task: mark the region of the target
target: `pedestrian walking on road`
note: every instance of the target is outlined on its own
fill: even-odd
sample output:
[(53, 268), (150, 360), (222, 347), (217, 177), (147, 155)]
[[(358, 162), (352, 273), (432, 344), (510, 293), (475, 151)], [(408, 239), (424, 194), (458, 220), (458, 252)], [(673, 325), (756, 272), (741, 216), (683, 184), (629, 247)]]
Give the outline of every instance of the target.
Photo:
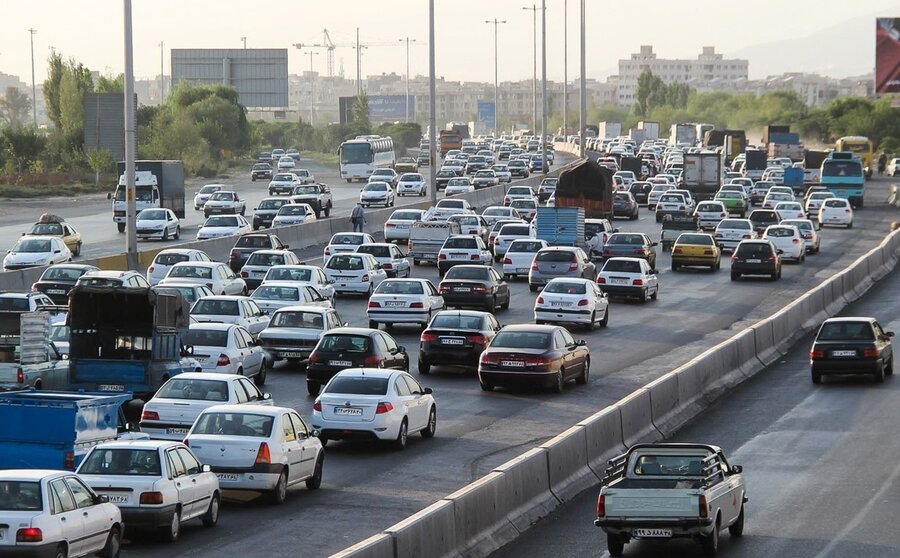
[(353, 232), (363, 232), (363, 226), (366, 222), (365, 213), (360, 201), (352, 210), (350, 220), (353, 226)]

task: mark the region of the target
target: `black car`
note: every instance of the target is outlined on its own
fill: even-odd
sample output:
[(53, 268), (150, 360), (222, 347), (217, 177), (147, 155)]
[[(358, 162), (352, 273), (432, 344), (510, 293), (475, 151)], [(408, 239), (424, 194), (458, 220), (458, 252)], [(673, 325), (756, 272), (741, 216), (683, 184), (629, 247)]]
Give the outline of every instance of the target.
[(287, 250), (289, 247), (280, 240), (277, 235), (270, 233), (250, 233), (244, 235), (239, 238), (232, 249), (229, 254), (229, 266), (235, 273), (239, 272), (244, 265), (251, 254), (258, 250)]
[(57, 305), (68, 305), (68, 293), (81, 276), (89, 272), (99, 271), (99, 267), (88, 265), (67, 263), (53, 265), (45, 269), (40, 278), (32, 286), (32, 291), (40, 292), (46, 295)]
[(291, 199), (280, 197), (282, 198), (266, 198), (261, 200), (254, 213), (252, 220), (252, 226), (254, 231), (263, 228), (267, 228), (271, 227), (274, 218), (277, 214), (282, 205), (290, 203)]
[(480, 355), (490, 343), (501, 326), (492, 314), (478, 311), (444, 310), (435, 314), (427, 328), (421, 333), (418, 369), (420, 374), (429, 374), (432, 366), (443, 365), (459, 365), (477, 368)]
[(273, 176), (273, 169), (271, 165), (267, 163), (257, 163), (252, 167), (251, 172), (251, 181), (255, 181), (257, 179), (267, 179), (271, 180)]
[(510, 173), (511, 177), (527, 178), (529, 175), (529, 171), (527, 166), (525, 162), (520, 160), (511, 160), (507, 165), (507, 169)]
[(731, 280), (735, 281), (745, 275), (769, 275), (773, 281), (781, 277), (782, 266), (781, 255), (782, 251), (777, 249), (769, 240), (742, 240), (736, 247), (732, 256), (731, 271)]
[(508, 285), (496, 270), (489, 266), (481, 265), (457, 265), (448, 270), (439, 285), (439, 291), (447, 307), (482, 307), (492, 314), (497, 308), (508, 309), (510, 302), (510, 293)]
[(639, 213), (638, 203), (630, 192), (621, 191), (615, 192), (613, 200), (613, 217), (626, 217), (632, 220), (638, 219)]
[(893, 352), (891, 339), (895, 332), (885, 332), (881, 326), (873, 317), (842, 317), (825, 320), (819, 330), (810, 352), (811, 375), (813, 384), (819, 384), (823, 375), (836, 374), (871, 375), (876, 382), (880, 383), (884, 381), (884, 375), (893, 375)]
[(557, 393), (562, 392), (564, 383), (572, 378), (579, 384), (585, 384), (589, 381), (590, 365), (590, 352), (584, 340), (575, 340), (567, 330), (559, 325), (508, 325), (499, 331), (489, 346), (480, 356), (478, 370), (479, 382), (482, 390), (491, 391), (497, 386), (548, 388)]
[(307, 369), (307, 387), (309, 395), (318, 395), (322, 385), (326, 384), (332, 377), (342, 370), (354, 367), (370, 367), (403, 370), (409, 372), (409, 357), (404, 347), (399, 345), (391, 335), (380, 330), (361, 328), (341, 327), (330, 330), (323, 335), (309, 357)]
[(437, 172), (435, 177), (437, 191), (441, 191), (445, 189), (450, 179), (455, 178), (461, 176), (460, 174), (452, 170), (442, 169)]
[(658, 243), (651, 240), (646, 234), (640, 233), (631, 233), (619, 232), (609, 236), (604, 246), (603, 253), (603, 258), (617, 257), (634, 257), (646, 259), (650, 265), (651, 268), (655, 268), (657, 256), (655, 248)]
[(780, 223), (780, 218), (775, 210), (763, 209), (752, 210), (749, 216), (749, 219), (755, 230), (759, 235), (763, 234), (768, 226), (772, 225), (776, 225)]
[(629, 189), (638, 205), (648, 205), (649, 194), (652, 190), (652, 186), (649, 182), (634, 182), (630, 185)]

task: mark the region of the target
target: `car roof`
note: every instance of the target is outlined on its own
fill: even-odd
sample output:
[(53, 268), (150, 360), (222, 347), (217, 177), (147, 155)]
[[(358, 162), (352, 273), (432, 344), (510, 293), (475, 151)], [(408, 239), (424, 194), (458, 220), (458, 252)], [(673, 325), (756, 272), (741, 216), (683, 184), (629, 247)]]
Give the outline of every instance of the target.
[(319, 313), (323, 314), (336, 311), (332, 308), (327, 308), (319, 306), (307, 305), (294, 305), (290, 306), (282, 307), (275, 311), (275, 313), (284, 313), (294, 311), (303, 311)]
[(202, 253), (202, 251), (197, 249), (181, 248), (166, 248), (157, 252), (157, 256), (161, 254), (181, 254), (188, 255), (193, 254)]
[(206, 330), (226, 331), (234, 327), (239, 327), (235, 324), (218, 322), (201, 322), (197, 323), (191, 323), (189, 326), (190, 331), (195, 329), (199, 330), (208, 329)]
[[(299, 288), (307, 286), (305, 282), (301, 282), (288, 280), (266, 280), (264, 285), (260, 285), (260, 287), (265, 286), (273, 286), (285, 288), (291, 287), (292, 288)], [(245, 297), (237, 297), (219, 296), (215, 299), (243, 298)], [(204, 297), (211, 299), (214, 297)], [(252, 295), (250, 298), (252, 299)]]
[(387, 379), (396, 374), (401, 373), (401, 371), (390, 369), (384, 369), (365, 367), (361, 367), (357, 368), (351, 368), (343, 369), (335, 375), (344, 377), (348, 376), (353, 377), (362, 377), (362, 376)]
[(561, 326), (551, 325), (523, 324), (510, 324), (503, 327), (502, 331), (513, 331), (520, 332), (524, 331), (529, 332), (537, 332), (548, 333), (562, 328)]
[(186, 262), (178, 262), (172, 266), (190, 266), (211, 267), (215, 266), (224, 265), (220, 262), (214, 261), (190, 261)]
[(212, 412), (224, 412), (246, 414), (255, 414), (275, 417), (288, 412), (296, 412), (294, 409), (285, 407), (271, 406), (244, 403), (246, 404), (232, 404), (216, 405), (203, 410), (204, 414)]
[(160, 440), (140, 439), (138, 440), (128, 440), (104, 442), (95, 446), (105, 449), (153, 449), (157, 450), (172, 447), (181, 447), (185, 444), (179, 441), (167, 440)]
[(325, 335), (356, 335), (369, 336), (373, 334), (376, 330), (367, 328), (357, 327), (338, 327), (340, 328), (335, 328), (325, 333)]
[(112, 270), (96, 270), (85, 273), (82, 278), (121, 278), (132, 275), (137, 273), (132, 271)]
[(614, 256), (616, 257), (611, 257), (606, 260), (607, 262), (611, 260), (622, 261), (638, 262), (645, 261), (647, 261), (642, 258), (639, 258), (619, 256)]
[(9, 481), (39, 481), (47, 477), (54, 477), (60, 475), (75, 475), (70, 471), (66, 471), (43, 469), (8, 469), (0, 471), (0, 480)]
[(244, 376), (237, 374), (210, 372), (184, 372), (173, 377), (172, 379), (207, 379), (224, 381), (239, 378)]
[(831, 322), (856, 322), (863, 321), (871, 323), (877, 321), (876, 318), (872, 317), (850, 316), (844, 317), (837, 317), (831, 318), (824, 320), (823, 324)]

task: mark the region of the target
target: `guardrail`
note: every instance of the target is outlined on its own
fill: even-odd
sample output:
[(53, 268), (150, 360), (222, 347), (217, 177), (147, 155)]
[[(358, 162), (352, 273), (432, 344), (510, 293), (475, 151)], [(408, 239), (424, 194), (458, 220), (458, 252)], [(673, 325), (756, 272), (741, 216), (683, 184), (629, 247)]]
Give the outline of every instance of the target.
[(606, 461), (635, 443), (663, 440), (725, 393), (786, 354), (790, 347), (808, 332), (858, 298), (896, 266), (900, 247), (900, 231), (893, 231), (877, 246), (842, 271), (805, 293), (783, 309), (700, 354), (692, 360), (589, 417), (545, 443), (501, 465), (483, 477), (378, 534), (335, 554), (331, 558), (404, 558), (415, 556), (472, 558), (486, 556), (512, 540), (560, 505), (603, 479)]

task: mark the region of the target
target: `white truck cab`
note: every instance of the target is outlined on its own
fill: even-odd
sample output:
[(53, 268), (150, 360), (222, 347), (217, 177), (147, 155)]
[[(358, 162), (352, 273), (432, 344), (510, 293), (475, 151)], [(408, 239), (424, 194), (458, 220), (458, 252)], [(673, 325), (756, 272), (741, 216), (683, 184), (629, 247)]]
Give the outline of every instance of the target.
[[(135, 171), (135, 192), (136, 214), (144, 209), (161, 207), (160, 196), (156, 175), (149, 171)], [(118, 184), (114, 194), (108, 194), (108, 199), (113, 200), (113, 220), (117, 225), (119, 232), (124, 232), (126, 224), (126, 179), (123, 173), (119, 178)]]

